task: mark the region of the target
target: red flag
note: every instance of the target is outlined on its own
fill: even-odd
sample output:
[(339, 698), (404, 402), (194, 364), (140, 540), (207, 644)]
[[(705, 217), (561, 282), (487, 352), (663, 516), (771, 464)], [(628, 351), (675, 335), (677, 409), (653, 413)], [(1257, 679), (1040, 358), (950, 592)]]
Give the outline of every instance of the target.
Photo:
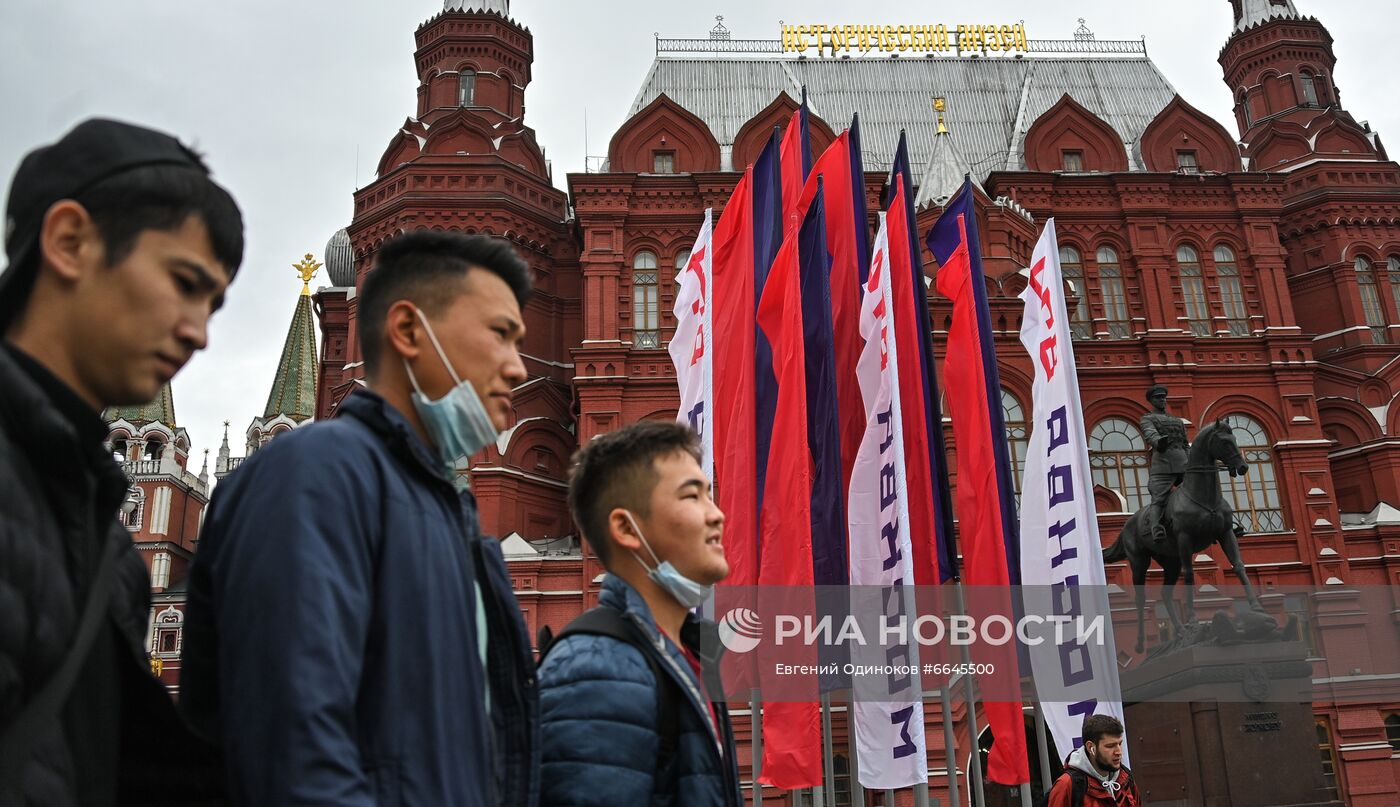
[(810, 160), (803, 147), (806, 139), (802, 108), (795, 110), (782, 138), (780, 149), (782, 197), (782, 219), (785, 232), (792, 215), (801, 215), (800, 203), (806, 178), (805, 163)]
[(891, 296), (897, 308), (894, 316), (905, 453), (907, 487), (910, 492), (909, 523), (913, 554), (912, 563), (916, 585), (938, 585), (941, 581), (939, 570), (939, 549), (936, 541), (934, 500), (929, 492), (935, 490), (930, 457), (928, 428), (925, 421), (924, 372), (920, 359), (918, 318), (915, 306), (919, 297), (913, 285), (915, 274), (909, 247), (904, 246), (910, 243), (907, 220), (903, 212), (905, 190), (902, 176), (895, 175), (895, 188), (886, 217), (890, 267)]
[[(955, 437), (958, 470), (956, 492), (963, 559), (963, 581), (970, 585), (1008, 587), (1013, 581), (1007, 556), (1015, 547), (1015, 516), (1000, 399), (1000, 389), (976, 234), (975, 210), (969, 181), (961, 194), (948, 204), (928, 237), (928, 245), (940, 265), (936, 280), (938, 291), (954, 302), (944, 367), (945, 386)], [(983, 705), (995, 740), (989, 756), (988, 779), (1012, 786), (1030, 781), (1021, 701), (985, 701)], [(1001, 658), (995, 662), (1000, 675), (1018, 669), (1015, 648), (1007, 645)], [(1007, 596), (1003, 613), (1011, 614), (1011, 600)]]
[(859, 319), (861, 295), (861, 262), (858, 229), (867, 227), (866, 221), (855, 221), (854, 193), (864, 194), (864, 189), (853, 186), (849, 131), (841, 134), (816, 162), (805, 186), (800, 204), (801, 211), (807, 211), (818, 186), (817, 178), (821, 179), (825, 195), (827, 246), (832, 262), (830, 273), (831, 311), (834, 337), (843, 487), (843, 497), (849, 489), (852, 467), (865, 431), (864, 412), (856, 370), (860, 349)]
[(754, 328), (750, 313), (754, 310), (753, 230), (752, 221), (752, 170), (751, 166), (734, 190), (714, 231), (712, 330), (714, 357), (713, 363), (715, 479), (720, 509), (725, 513), (724, 548), (731, 571), (724, 584), (750, 586), (758, 583), (754, 362)]
[[(757, 319), (772, 347), (774, 373), (778, 386), (777, 410), (769, 452), (764, 503), (760, 520), (763, 551), (758, 582), (763, 585), (812, 587), (813, 575), (810, 525), (811, 459), (807, 437), (807, 409), (797, 224), (790, 220), (786, 237), (771, 270), (758, 307)], [(763, 716), (764, 738), (760, 782), (787, 789), (822, 785), (822, 746), (819, 705), (815, 702), (766, 703)]]

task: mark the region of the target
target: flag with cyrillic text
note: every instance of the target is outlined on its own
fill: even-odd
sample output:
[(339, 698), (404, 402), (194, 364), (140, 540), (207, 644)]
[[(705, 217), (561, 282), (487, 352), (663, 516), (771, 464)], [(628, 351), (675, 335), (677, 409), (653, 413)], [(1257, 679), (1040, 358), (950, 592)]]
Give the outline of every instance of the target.
[(712, 210), (706, 209), (700, 231), (677, 281), (679, 286), (673, 310), (677, 323), (674, 335), (667, 349), (675, 367), (680, 396), (680, 405), (676, 419), (689, 425), (700, 437), (703, 454), (701, 464), (707, 478), (713, 479), (713, 362), (710, 295), (712, 290)]
[[(910, 603), (914, 583), (901, 406), (897, 376), (899, 366), (894, 324), (895, 308), (891, 293), (888, 233), (882, 216), (859, 312), (859, 330), (864, 342), (856, 367), (864, 409), (865, 430), (855, 458), (848, 498), (848, 512), (851, 585), (881, 587), (899, 604)], [(928, 773), (924, 720), (919, 677), (901, 673), (887, 682), (889, 693), (903, 696), (898, 699), (869, 701), (855, 698), (851, 704), (857, 749), (858, 780), (864, 787), (881, 790), (908, 787), (927, 781)], [(859, 645), (852, 650), (854, 663), (878, 666), (889, 661), (887, 648)], [(909, 647), (909, 662), (917, 669), (917, 658)]]
[[(1035, 374), (1033, 385), (1033, 422), (1022, 482), (1020, 521), (1021, 576), (1027, 612), (1073, 618), (1087, 611), (1109, 613), (1085, 430), (1053, 217), (1048, 220), (1033, 252), (1027, 288), (1019, 295), (1025, 304), (1020, 340), (1030, 355)], [(1105, 632), (1102, 642), (1074, 641), (1033, 645), (1028, 651), (1037, 690), (1070, 700), (1042, 701), (1040, 705), (1061, 759), (1082, 744), (1082, 723), (1089, 714), (1105, 714), (1124, 720), (1121, 698), (1099, 699), (1104, 692), (1121, 693), (1112, 630)], [(1092, 606), (1085, 602), (1090, 596), (1103, 601)], [(1068, 596), (1054, 597), (1053, 591), (1067, 592)]]

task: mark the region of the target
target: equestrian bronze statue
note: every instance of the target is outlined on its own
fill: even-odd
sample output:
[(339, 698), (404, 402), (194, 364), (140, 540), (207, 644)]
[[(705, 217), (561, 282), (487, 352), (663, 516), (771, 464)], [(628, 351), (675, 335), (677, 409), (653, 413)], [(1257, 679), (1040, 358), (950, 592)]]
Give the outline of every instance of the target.
[[(1152, 503), (1129, 518), (1115, 542), (1104, 552), (1104, 563), (1128, 560), (1132, 572), (1137, 612), (1137, 653), (1144, 649), (1145, 576), (1154, 559), (1164, 572), (1162, 599), (1176, 635), (1181, 637), (1185, 623), (1195, 623), (1193, 557), (1214, 543), (1220, 544), (1255, 611), (1262, 609), (1248, 579), (1241, 557), (1230, 504), (1223, 495), (1219, 471), (1227, 469), (1232, 477), (1246, 474), (1248, 469), (1230, 427), (1221, 420), (1202, 427), (1195, 443), (1186, 450), (1178, 487), (1164, 491), (1160, 505), (1160, 538), (1154, 536), (1151, 521)], [(1177, 615), (1173, 590), (1178, 579), (1183, 576), (1186, 589), (1184, 614)], [(1165, 440), (1167, 449), (1175, 449), (1173, 439), (1185, 443), (1184, 424), (1178, 439), (1157, 429), (1158, 443), (1148, 443), (1155, 449)], [(1162, 406), (1147, 417), (1166, 415)], [(1153, 470), (1159, 469), (1157, 453), (1154, 449)], [(1161, 400), (1165, 404), (1165, 388), (1155, 388), (1150, 392), (1162, 391)]]

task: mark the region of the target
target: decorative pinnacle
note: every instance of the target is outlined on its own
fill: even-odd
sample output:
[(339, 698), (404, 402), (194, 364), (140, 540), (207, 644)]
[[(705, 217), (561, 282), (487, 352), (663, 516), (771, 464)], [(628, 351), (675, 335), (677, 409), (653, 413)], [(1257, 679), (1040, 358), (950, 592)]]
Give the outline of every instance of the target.
[(322, 267), (322, 263), (315, 261), (312, 254), (307, 253), (300, 262), (292, 265), (295, 270), (297, 270), (304, 284), (301, 294), (304, 296), (310, 296), (309, 284), (318, 269)]
[(934, 109), (937, 114), (937, 134), (948, 134), (949, 132), (945, 124), (944, 117), (944, 112), (946, 108), (946, 100), (942, 97), (935, 97), (934, 102)]

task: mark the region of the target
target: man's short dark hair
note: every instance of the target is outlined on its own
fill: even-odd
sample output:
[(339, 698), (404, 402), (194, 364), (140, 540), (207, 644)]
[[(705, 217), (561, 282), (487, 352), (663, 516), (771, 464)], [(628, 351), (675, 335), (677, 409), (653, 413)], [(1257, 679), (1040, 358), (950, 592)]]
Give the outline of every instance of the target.
[(674, 421), (642, 421), (597, 437), (577, 452), (568, 490), (568, 503), (573, 518), (594, 552), (604, 564), (608, 566), (611, 549), (608, 516), (615, 508), (624, 508), (642, 517), (649, 516), (650, 497), (659, 479), (655, 460), (680, 453), (688, 454), (699, 462), (701, 453), (698, 437), (688, 426)]
[(177, 230), (193, 215), (205, 224), (213, 253), (232, 279), (242, 262), (244, 249), (244, 232), (242, 214), (230, 194), (199, 169), (175, 165), (152, 165), (133, 169), (97, 183), (74, 197), (91, 216), (104, 244), (106, 261), (110, 265), (118, 263), (129, 254), (142, 230)]
[(1120, 721), (1110, 715), (1094, 714), (1085, 718), (1081, 734), (1083, 741), (1098, 744), (1104, 736), (1121, 737), (1124, 733), (1124, 728)]
[[(129, 255), (141, 233), (148, 230), (172, 231), (182, 227), (192, 215), (205, 225), (214, 256), (224, 266), (231, 282), (241, 264), (244, 251), (244, 228), (242, 215), (232, 196), (199, 167), (171, 164), (156, 164), (133, 168), (102, 180), (76, 194), (73, 199), (82, 205), (92, 219), (104, 246), (104, 260), (111, 267)], [(23, 266), (10, 267), (10, 271), (27, 279), (22, 287), (14, 288), (12, 298), (0, 303), (0, 322), (7, 322), (27, 304), (40, 255), (36, 249), (26, 258)]]
[(507, 241), (493, 237), (426, 230), (418, 230), (392, 237), (380, 247), (374, 267), (366, 276), (359, 294), (358, 314), (360, 347), (367, 374), (373, 376), (379, 365), (386, 316), (391, 305), (400, 300), (410, 300), (431, 318), (461, 294), (460, 283), (472, 268), (479, 268), (497, 275), (507, 284), (523, 309), (532, 292), (529, 267)]

